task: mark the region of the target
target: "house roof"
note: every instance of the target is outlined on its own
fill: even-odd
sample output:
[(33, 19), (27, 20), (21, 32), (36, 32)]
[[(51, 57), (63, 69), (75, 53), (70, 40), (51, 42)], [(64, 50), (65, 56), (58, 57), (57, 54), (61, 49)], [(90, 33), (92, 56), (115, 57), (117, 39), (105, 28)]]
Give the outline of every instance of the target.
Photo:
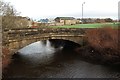
[(54, 19), (56, 19), (67, 20), (72, 20), (76, 18), (73, 17), (58, 17)]

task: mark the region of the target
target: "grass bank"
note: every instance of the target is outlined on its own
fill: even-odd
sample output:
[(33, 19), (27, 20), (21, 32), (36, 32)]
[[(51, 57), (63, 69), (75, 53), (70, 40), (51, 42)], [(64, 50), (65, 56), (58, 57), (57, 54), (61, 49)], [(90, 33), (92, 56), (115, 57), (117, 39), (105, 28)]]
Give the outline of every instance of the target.
[(117, 22), (116, 24), (112, 23), (96, 23), (92, 24), (82, 24), (70, 25), (58, 26), (49, 26), (52, 28), (102, 28), (104, 26), (108, 26), (117, 27), (118, 26)]

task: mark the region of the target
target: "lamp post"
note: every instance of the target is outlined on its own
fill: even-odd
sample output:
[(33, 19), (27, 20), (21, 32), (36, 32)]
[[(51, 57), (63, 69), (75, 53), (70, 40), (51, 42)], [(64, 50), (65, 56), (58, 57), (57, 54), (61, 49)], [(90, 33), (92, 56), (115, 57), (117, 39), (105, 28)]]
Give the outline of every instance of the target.
[(85, 3), (84, 1), (82, 4), (82, 25), (83, 23), (83, 6)]

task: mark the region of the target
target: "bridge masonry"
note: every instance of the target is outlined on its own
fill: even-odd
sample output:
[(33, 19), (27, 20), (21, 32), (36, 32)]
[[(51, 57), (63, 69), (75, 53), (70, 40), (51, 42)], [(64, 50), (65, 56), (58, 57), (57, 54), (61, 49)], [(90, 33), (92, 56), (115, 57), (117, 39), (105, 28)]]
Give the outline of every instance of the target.
[(47, 29), (49, 28), (43, 29), (32, 28), (28, 28), (26, 29), (17, 29), (5, 30), (3, 34), (3, 39), (2, 43), (3, 42), (2, 44), (3, 46), (8, 48), (11, 54), (13, 54), (19, 50), (20, 49), (34, 42), (40, 41), (42, 40), (57, 39), (69, 40), (79, 44), (82, 44), (82, 42), (84, 38), (84, 30), (82, 29), (49, 29), (51, 28)]

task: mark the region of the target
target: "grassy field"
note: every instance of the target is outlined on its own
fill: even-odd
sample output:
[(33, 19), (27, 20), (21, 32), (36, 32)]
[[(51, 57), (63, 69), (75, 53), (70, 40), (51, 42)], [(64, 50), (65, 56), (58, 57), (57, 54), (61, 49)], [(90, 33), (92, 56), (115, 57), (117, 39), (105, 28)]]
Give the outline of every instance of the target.
[(113, 27), (117, 27), (119, 25), (112, 23), (96, 23), (94, 24), (83, 24), (71, 25), (58, 26), (50, 26), (53, 28), (99, 28), (104, 27), (107, 26), (105, 27), (109, 26)]

